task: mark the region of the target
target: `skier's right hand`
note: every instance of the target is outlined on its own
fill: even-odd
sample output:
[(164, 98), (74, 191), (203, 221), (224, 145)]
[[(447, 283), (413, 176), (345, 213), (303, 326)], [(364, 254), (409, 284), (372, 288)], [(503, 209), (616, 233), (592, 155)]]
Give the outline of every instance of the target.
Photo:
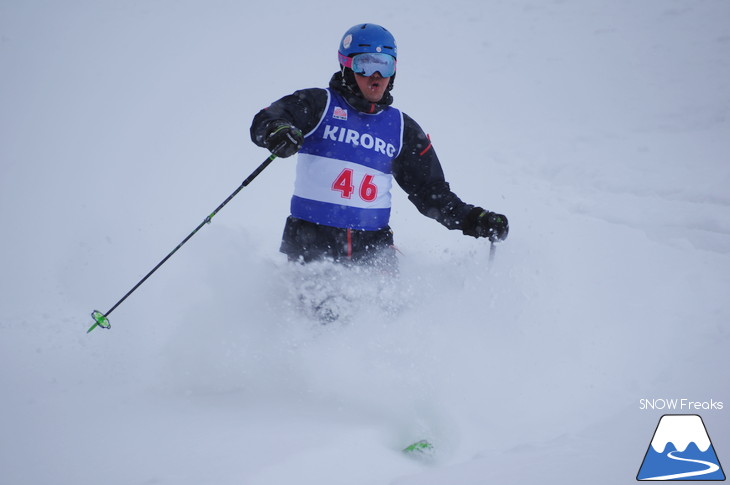
[(266, 135), (264, 139), (264, 144), (269, 151), (275, 155), (282, 158), (286, 158), (296, 153), (302, 147), (303, 137), (302, 131), (297, 128), (290, 123), (282, 120), (273, 120), (267, 127)]

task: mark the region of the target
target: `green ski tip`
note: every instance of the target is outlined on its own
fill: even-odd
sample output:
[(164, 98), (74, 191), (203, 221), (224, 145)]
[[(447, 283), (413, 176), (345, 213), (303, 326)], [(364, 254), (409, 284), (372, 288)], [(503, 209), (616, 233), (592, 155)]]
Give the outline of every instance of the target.
[(433, 455), (434, 449), (433, 445), (429, 441), (425, 440), (421, 440), (416, 442), (415, 442), (403, 449), (403, 452), (407, 454), (412, 456), (425, 457), (429, 457)]

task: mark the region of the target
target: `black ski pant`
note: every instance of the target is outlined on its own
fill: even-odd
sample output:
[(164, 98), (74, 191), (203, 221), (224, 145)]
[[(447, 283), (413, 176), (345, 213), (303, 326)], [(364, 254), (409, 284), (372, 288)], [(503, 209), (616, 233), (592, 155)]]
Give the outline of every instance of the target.
[(396, 250), (394, 246), (393, 233), (389, 226), (374, 231), (334, 227), (322, 225), (289, 216), (285, 224), (280, 251), (288, 256), (289, 261), (297, 261), (306, 263), (319, 260), (330, 260), (346, 264), (369, 265), (389, 271), (395, 271), (397, 267)]

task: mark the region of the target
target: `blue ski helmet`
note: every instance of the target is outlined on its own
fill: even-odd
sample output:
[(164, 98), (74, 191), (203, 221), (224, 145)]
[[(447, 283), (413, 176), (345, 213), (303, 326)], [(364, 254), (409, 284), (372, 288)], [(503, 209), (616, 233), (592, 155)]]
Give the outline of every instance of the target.
[(338, 56), (341, 66), (345, 66), (344, 59), (360, 53), (387, 53), (397, 60), (397, 49), (394, 37), (388, 30), (381, 26), (376, 24), (358, 24), (349, 29), (343, 36), (338, 49)]

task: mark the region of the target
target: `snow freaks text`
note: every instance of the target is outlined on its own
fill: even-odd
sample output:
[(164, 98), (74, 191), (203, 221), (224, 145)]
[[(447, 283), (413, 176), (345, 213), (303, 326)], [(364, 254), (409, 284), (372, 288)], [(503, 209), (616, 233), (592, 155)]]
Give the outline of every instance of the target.
[(639, 410), (664, 410), (686, 412), (705, 410), (722, 410), (724, 406), (723, 401), (716, 401), (712, 399), (708, 401), (694, 401), (686, 398), (672, 399), (663, 398), (653, 399), (643, 398), (639, 400)]

